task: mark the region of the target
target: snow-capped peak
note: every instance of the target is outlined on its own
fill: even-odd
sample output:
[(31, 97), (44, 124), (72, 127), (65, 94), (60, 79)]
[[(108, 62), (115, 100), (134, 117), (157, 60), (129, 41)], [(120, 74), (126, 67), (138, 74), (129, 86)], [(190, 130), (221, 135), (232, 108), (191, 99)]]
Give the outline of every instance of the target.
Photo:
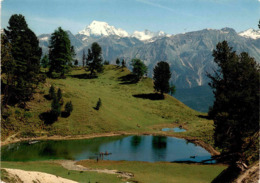
[(94, 21), (83, 30), (78, 33), (81, 34), (88, 36), (105, 36), (116, 35), (122, 37), (128, 37), (129, 35), (125, 30), (118, 28), (120, 29), (115, 28), (114, 26), (110, 26), (108, 23), (99, 21)]
[(130, 36), (133, 37), (134, 37), (142, 41), (150, 40), (151, 39), (155, 37), (169, 36), (167, 34), (162, 31), (156, 32), (152, 32), (148, 30), (143, 30), (145, 31), (134, 31), (134, 33)]
[(251, 28), (247, 30), (239, 33), (239, 35), (247, 38), (258, 39), (260, 38), (260, 30), (255, 30)]

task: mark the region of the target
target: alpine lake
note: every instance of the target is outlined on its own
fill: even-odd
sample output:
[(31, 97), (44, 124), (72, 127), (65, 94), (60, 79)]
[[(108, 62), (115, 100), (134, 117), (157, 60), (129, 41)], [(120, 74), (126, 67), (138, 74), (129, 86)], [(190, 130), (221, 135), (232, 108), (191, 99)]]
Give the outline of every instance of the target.
[[(90, 139), (70, 140), (52, 140), (30, 141), (25, 141), (7, 145), (1, 148), (1, 153), (2, 161), (31, 161), (54, 160), (60, 159), (71, 160), (98, 159), (97, 161), (101, 159), (108, 160), (144, 161), (149, 162), (156, 162), (160, 161), (169, 162), (185, 162), (189, 161), (196, 162), (202, 162), (211, 159), (211, 154), (203, 148), (195, 144), (179, 138), (163, 136), (155, 136), (149, 135), (137, 136), (122, 136), (100, 137)], [(215, 160), (204, 162), (207, 163), (215, 163)]]

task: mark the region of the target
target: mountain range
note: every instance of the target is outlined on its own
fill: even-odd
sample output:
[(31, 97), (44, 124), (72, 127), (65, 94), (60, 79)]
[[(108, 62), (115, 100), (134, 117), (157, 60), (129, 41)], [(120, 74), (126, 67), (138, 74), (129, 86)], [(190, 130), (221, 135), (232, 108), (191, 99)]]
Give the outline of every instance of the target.
[[(116, 58), (125, 59), (127, 67), (131, 68), (130, 61), (134, 58), (139, 58), (144, 61), (148, 68), (148, 76), (152, 77), (154, 67), (158, 61), (166, 61), (170, 64), (170, 68), (172, 73), (171, 82), (175, 84), (177, 88), (189, 89), (195, 87), (207, 85), (209, 81), (206, 75), (207, 72), (211, 73), (216, 67), (213, 61), (212, 52), (215, 48), (217, 43), (226, 40), (233, 49), (239, 53), (244, 51), (248, 52), (250, 56), (254, 57), (260, 63), (260, 30), (249, 29), (245, 31), (238, 33), (232, 28), (224, 28), (219, 30), (215, 29), (206, 29), (190, 32), (173, 35), (167, 34), (163, 31), (153, 32), (146, 30), (141, 32), (139, 31), (135, 31), (131, 34), (124, 30), (110, 25), (105, 22), (94, 21), (89, 25), (86, 28), (74, 36), (69, 30), (67, 32), (77, 54), (77, 58), (81, 64), (83, 49), (86, 52), (93, 42), (98, 42), (102, 48), (104, 61), (107, 60), (111, 63), (115, 63)], [(48, 44), (51, 34), (43, 34), (38, 36), (43, 52), (47, 53), (48, 49)]]

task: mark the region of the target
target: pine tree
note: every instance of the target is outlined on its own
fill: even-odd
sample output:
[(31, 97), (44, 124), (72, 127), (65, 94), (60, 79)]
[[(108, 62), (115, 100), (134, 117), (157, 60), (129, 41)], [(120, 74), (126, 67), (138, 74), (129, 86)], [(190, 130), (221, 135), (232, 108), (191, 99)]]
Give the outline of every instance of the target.
[(248, 141), (247, 137), (250, 137), (259, 131), (259, 86), (260, 70), (259, 65), (254, 59), (244, 52), (239, 55), (235, 53), (225, 40), (222, 42), (217, 44), (216, 48), (213, 52), (214, 61), (218, 66), (218, 70), (216, 70), (214, 75), (207, 74), (211, 80), (210, 86), (212, 87), (215, 98), (214, 104), (209, 114), (214, 120), (215, 132), (214, 131), (215, 146), (221, 148), (223, 153), (226, 153), (230, 155), (229, 161), (233, 163), (240, 159), (252, 142)]
[(45, 56), (41, 59), (41, 65), (45, 70), (47, 68), (49, 64), (49, 60), (47, 55), (43, 55)]
[(40, 62), (42, 51), (39, 46), (39, 42), (35, 34), (29, 29), (24, 17), (25, 16), (15, 14), (11, 16), (9, 22), (9, 26), (4, 31), (7, 37), (8, 41), (11, 45), (11, 53), (14, 60), (14, 76), (15, 82), (14, 84), (15, 94), (13, 94), (17, 100), (21, 102), (25, 105), (25, 101), (29, 100), (33, 93), (39, 82)]
[(74, 65), (77, 66), (78, 66), (78, 62), (77, 58), (74, 62)]
[(122, 61), (122, 67), (125, 67), (125, 63), (126, 65), (124, 58)]
[(51, 37), (49, 49), (50, 68), (49, 71), (50, 76), (64, 78), (65, 74), (69, 72), (72, 65), (72, 61), (75, 53), (73, 48), (71, 45), (68, 34), (60, 27), (56, 30), (55, 30)]
[(53, 97), (53, 100), (51, 104), (51, 112), (52, 116), (56, 119), (54, 120), (57, 120), (61, 113), (61, 107), (57, 98), (56, 93)]
[(62, 92), (60, 88), (59, 88), (57, 92), (57, 99), (59, 102), (62, 98)]
[(142, 78), (144, 74), (147, 74), (147, 68), (145, 64), (139, 59), (132, 59), (132, 61), (133, 73), (136, 77), (136, 78), (138, 81)]
[[(2, 87), (4, 87), (3, 95), (4, 95), (2, 103), (6, 106), (12, 94), (12, 90), (14, 89), (14, 75), (15, 63), (14, 59), (12, 55), (11, 48), (11, 44), (8, 40), (7, 36), (4, 34), (2, 34), (1, 37), (1, 72), (2, 79), (1, 77), (3, 84), (4, 82), (6, 83), (5, 88), (2, 84)], [(3, 74), (4, 72), (4, 76)]]
[(153, 71), (154, 73), (153, 77), (154, 81), (154, 89), (159, 92), (163, 95), (163, 93), (168, 93), (170, 91), (169, 80), (171, 77), (171, 75), (170, 68), (168, 63), (163, 61), (160, 61), (155, 67)]
[(96, 72), (94, 71), (101, 72), (103, 71), (102, 59), (103, 61), (102, 56), (102, 50), (98, 43), (94, 42), (91, 47), (91, 51), (89, 48), (88, 51), (88, 55), (87, 59), (90, 72), (91, 72), (90, 75), (93, 76), (93, 74)]
[(55, 90), (53, 85), (52, 84), (49, 90), (49, 99), (53, 99), (55, 95)]
[(116, 60), (116, 64), (119, 66), (120, 65), (120, 61), (118, 57)]

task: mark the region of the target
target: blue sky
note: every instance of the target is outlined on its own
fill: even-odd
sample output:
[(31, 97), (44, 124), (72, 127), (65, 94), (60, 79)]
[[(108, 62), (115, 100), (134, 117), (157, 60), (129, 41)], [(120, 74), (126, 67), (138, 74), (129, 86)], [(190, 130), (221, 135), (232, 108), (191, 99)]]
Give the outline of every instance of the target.
[(118, 28), (122, 28), (131, 34), (135, 30), (142, 31), (146, 29), (153, 31), (157, 31), (161, 30), (170, 34), (174, 34), (199, 30), (206, 28), (220, 29), (226, 27), (234, 28), (238, 32), (251, 28), (257, 29), (258, 22), (260, 18), (260, 0), (3, 0), (2, 4), (1, 21), (2, 28), (7, 27), (9, 18), (13, 14), (23, 14), (30, 28), (38, 35), (44, 33), (51, 33), (59, 26), (66, 30), (70, 30), (74, 34), (83, 29), (94, 20), (104, 21)]

